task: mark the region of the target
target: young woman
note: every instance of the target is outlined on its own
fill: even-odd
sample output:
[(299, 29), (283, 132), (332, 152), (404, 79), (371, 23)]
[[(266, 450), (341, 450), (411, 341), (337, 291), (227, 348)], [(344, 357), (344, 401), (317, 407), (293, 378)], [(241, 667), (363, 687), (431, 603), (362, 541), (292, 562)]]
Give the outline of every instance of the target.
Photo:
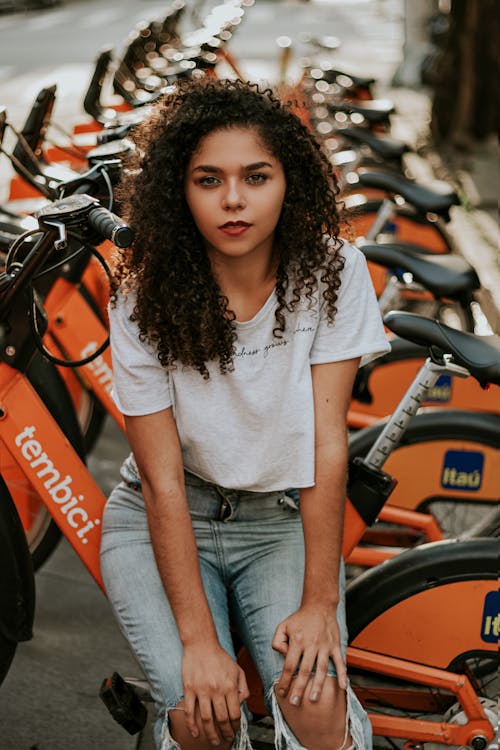
[(118, 262), (110, 313), (115, 400), (123, 412), (132, 453), (122, 468), (122, 479), (107, 503), (103, 525), (102, 570), (108, 596), (121, 626), (149, 680), (158, 707), (157, 744), (162, 749), (251, 748), (244, 702), (248, 694), (245, 675), (236, 660), (231, 627), (245, 644), (259, 672), (269, 712), (274, 718), (277, 747), (299, 750), (371, 749), (370, 723), (347, 683), (345, 661), (346, 634), (340, 552), (346, 479), (346, 411), (360, 358), (370, 359), (388, 349), (363, 254), (338, 238), (336, 185), (328, 160), (301, 122), (269, 93), (251, 84), (203, 80), (181, 83), (160, 101), (135, 136), (139, 161), (124, 180), (120, 196), (126, 217), (136, 231), (136, 241)]

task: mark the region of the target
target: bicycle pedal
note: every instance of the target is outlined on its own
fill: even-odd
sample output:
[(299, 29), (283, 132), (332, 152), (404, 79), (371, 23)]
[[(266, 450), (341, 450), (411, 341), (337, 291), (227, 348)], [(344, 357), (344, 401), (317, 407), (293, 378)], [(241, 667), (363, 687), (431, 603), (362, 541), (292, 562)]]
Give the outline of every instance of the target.
[(147, 710), (143, 704), (132, 686), (127, 683), (117, 672), (114, 672), (111, 677), (104, 679), (99, 690), (99, 696), (117, 723), (124, 727), (128, 733), (132, 735), (141, 731), (145, 726), (147, 719)]

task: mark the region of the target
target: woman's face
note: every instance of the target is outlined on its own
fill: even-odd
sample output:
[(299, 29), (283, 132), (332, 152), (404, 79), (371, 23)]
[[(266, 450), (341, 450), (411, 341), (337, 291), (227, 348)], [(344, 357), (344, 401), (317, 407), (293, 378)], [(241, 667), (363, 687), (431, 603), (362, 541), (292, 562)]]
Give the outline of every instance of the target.
[(234, 128), (214, 131), (203, 138), (188, 165), (185, 180), (185, 193), (187, 202), (195, 223), (204, 239), (211, 260), (257, 256), (267, 259), (271, 257), (275, 229), (280, 216), (286, 187), (284, 171), (281, 162), (272, 155), (254, 128)]

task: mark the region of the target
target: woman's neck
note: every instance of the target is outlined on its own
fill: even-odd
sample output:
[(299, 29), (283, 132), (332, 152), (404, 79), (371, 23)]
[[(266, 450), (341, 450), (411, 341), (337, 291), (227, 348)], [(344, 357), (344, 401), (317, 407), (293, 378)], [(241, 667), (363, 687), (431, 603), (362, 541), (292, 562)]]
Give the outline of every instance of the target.
[(256, 258), (227, 258), (223, 259), (215, 258), (211, 260), (213, 272), (222, 294), (228, 299), (228, 306), (235, 314), (238, 321), (243, 322), (252, 319), (266, 302), (276, 285), (276, 278), (277, 264), (275, 260), (267, 257), (266, 262)]
[(231, 292), (251, 294), (265, 287), (274, 287), (276, 281), (277, 263), (275, 259), (268, 256), (264, 258), (254, 257), (235, 258), (226, 256), (222, 258), (216, 256), (211, 258), (212, 271), (223, 294), (229, 296)]

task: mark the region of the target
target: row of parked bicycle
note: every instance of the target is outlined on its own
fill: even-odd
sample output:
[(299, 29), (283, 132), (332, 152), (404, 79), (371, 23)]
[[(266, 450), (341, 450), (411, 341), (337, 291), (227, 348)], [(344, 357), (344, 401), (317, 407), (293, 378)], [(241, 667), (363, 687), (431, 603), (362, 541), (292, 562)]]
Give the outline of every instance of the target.
[[(368, 710), (380, 747), (495, 747), (492, 727), (498, 664), (498, 616), (497, 563), (500, 514), (498, 509), (500, 422), (499, 394), (500, 376), (500, 338), (477, 335), (479, 281), (475, 270), (456, 253), (446, 226), (458, 198), (455, 192), (435, 193), (407, 178), (404, 159), (409, 147), (390, 138), (392, 103), (373, 99), (375, 81), (338, 70), (325, 57), (335, 43), (311, 38), (311, 53), (295, 86), (285, 85), (286, 45), (282, 61), (281, 94), (294, 100), (297, 113), (316, 132), (336, 165), (345, 205), (345, 232), (356, 239), (367, 259), (391, 341), (391, 353), (359, 371), (350, 405), (350, 475), (343, 549), (350, 573), (347, 600), (350, 641), (348, 660), (354, 688)], [(0, 208), (0, 245), (5, 269), (0, 278), (0, 559), (6, 575), (0, 590), (0, 681), (6, 675), (18, 641), (31, 636), (34, 582), (29, 566), (40, 567), (64, 534), (99, 585), (99, 528), (105, 497), (84, 464), (107, 416), (123, 428), (123, 420), (110, 396), (112, 368), (107, 335), (108, 266), (113, 264), (113, 246), (127, 247), (134, 234), (119, 218), (112, 192), (133, 145), (133, 127), (148, 114), (148, 104), (169, 89), (180, 75), (226, 75), (228, 64), (237, 76), (238, 66), (227, 46), (245, 12), (251, 12), (251, 0), (234, 0), (214, 7), (200, 28), (186, 36), (177, 32), (184, 5), (176, 0), (164, 17), (134, 30), (119, 61), (109, 49), (99, 57), (83, 105), (92, 118), (76, 127), (69, 144), (48, 142), (57, 86), (41, 90), (9, 156), (18, 175), (11, 180), (11, 200)], [(249, 704), (257, 720), (265, 714), (257, 676), (248, 676), (253, 687)], [(34, 213), (18, 213), (28, 198), (40, 205)], [(122, 98), (114, 108), (105, 99), (110, 88)], [(0, 140), (9, 125), (7, 112), (0, 112)], [(240, 660), (252, 675), (247, 653), (241, 648)], [(141, 721), (127, 718), (128, 726), (140, 731)]]

